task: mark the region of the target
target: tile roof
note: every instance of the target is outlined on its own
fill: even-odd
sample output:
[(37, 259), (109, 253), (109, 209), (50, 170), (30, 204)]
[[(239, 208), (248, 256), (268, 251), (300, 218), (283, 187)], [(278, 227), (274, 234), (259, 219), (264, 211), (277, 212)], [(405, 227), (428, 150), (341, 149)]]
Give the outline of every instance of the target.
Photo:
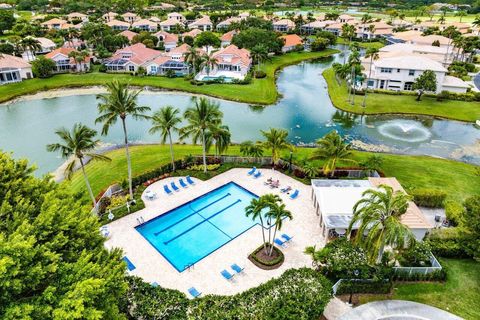
[(213, 57), (215, 57), (218, 63), (230, 64), (235, 65), (241, 64), (248, 67), (251, 63), (250, 52), (246, 49), (240, 49), (234, 45), (230, 45), (222, 49), (213, 53)]
[(126, 22), (117, 20), (115, 19), (113, 19), (106, 23), (107, 26), (111, 27), (115, 26), (119, 26), (130, 27), (130, 24)]
[(405, 54), (405, 55), (390, 57), (374, 61), (374, 65), (377, 67), (404, 69), (419, 70), (430, 70), (440, 72), (444, 72), (448, 71), (442, 66), (442, 64), (434, 60), (417, 55)]
[(168, 43), (173, 42), (177, 43), (178, 41), (178, 37), (176, 34), (172, 34), (164, 31), (160, 31), (154, 34), (155, 37), (160, 38), (160, 35), (163, 39), (163, 42)]
[(191, 28), (197, 26), (208, 25), (212, 25), (212, 23), (209, 16), (204, 16), (199, 19), (196, 20), (188, 25)]
[(189, 36), (193, 38), (194, 38), (203, 32), (202, 30), (198, 29), (193, 29), (189, 31), (182, 34), (182, 37)]
[(137, 33), (129, 30), (125, 30), (121, 32), (118, 34), (126, 37), (127, 37), (129, 41), (132, 41), (133, 37), (139, 34)]
[(273, 22), (274, 27), (275, 26), (279, 26), (286, 25), (288, 27), (295, 27), (295, 23), (289, 19), (280, 19), (280, 20)]
[(303, 44), (303, 39), (299, 36), (295, 34), (290, 34), (292, 35), (286, 35), (279, 37), (285, 40), (284, 48), (285, 47), (290, 47)]
[(61, 25), (63, 24), (67, 24), (67, 21), (62, 19), (56, 18), (52, 18), (54, 19), (51, 19), (40, 24), (43, 25), (52, 25), (57, 24)]
[(220, 40), (223, 42), (231, 42), (231, 41), (236, 34), (238, 34), (238, 31), (234, 30), (232, 30), (224, 34), (220, 37)]
[(153, 28), (157, 28), (157, 23), (151, 21), (146, 19), (143, 19), (136, 21), (132, 23), (132, 27), (135, 27), (142, 26), (146, 25)]
[(139, 43), (117, 50), (114, 55), (107, 60), (114, 60), (123, 58), (126, 54), (131, 56), (127, 59), (135, 64), (140, 65), (144, 63), (154, 59), (162, 54), (161, 52), (153, 49), (147, 48), (143, 43)]
[(6, 54), (2, 54), (0, 57), (0, 68), (28, 68), (32, 66), (27, 62), (21, 58)]
[(168, 19), (166, 20), (161, 22), (160, 25), (163, 26), (174, 26), (178, 24), (182, 24), (181, 21), (174, 19)]

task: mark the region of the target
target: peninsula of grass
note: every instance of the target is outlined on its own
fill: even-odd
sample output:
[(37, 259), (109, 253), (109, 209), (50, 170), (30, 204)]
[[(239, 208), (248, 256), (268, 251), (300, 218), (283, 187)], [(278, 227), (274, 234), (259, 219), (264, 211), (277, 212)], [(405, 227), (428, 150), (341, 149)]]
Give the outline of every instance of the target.
[(422, 101), (416, 101), (416, 97), (412, 95), (395, 95), (375, 93), (369, 93), (367, 97), (367, 104), (365, 108), (362, 107), (363, 96), (355, 96), (355, 105), (351, 105), (348, 101), (348, 92), (346, 83), (344, 81), (338, 82), (335, 76), (333, 68), (329, 68), (322, 73), (328, 85), (328, 92), (334, 106), (337, 108), (351, 113), (372, 115), (375, 114), (395, 114), (424, 115), (469, 122), (473, 122), (480, 118), (480, 110), (478, 101), (468, 102), (464, 101), (450, 100), (438, 101), (434, 98), (428, 97), (422, 97)]
[(172, 78), (153, 76), (138, 77), (127, 74), (120, 74), (95, 72), (80, 74), (60, 74), (44, 79), (37, 78), (16, 83), (4, 85), (0, 87), (0, 103), (5, 102), (23, 95), (32, 94), (42, 91), (64, 88), (71, 88), (103, 85), (114, 79), (127, 81), (133, 86), (159, 88), (169, 90), (183, 91), (196, 94), (201, 94), (233, 101), (265, 105), (275, 103), (279, 97), (275, 82), (275, 72), (286, 66), (298, 63), (302, 61), (328, 57), (340, 51), (329, 49), (320, 52), (296, 52), (272, 57), (272, 59), (261, 66), (261, 69), (266, 72), (267, 76), (262, 79), (253, 79), (252, 83), (247, 85), (233, 84), (205, 84), (200, 86), (194, 85), (183, 78)]
[[(384, 43), (380, 41), (367, 42), (363, 42), (353, 41), (358, 44), (360, 48), (368, 49), (369, 48), (374, 48), (379, 49), (385, 46), (385, 44)], [(343, 38), (338, 37), (337, 40), (337, 44), (348, 44), (349, 42)]]
[[(415, 156), (382, 154), (384, 161), (382, 169), (386, 176), (396, 177), (405, 188), (438, 188), (444, 190), (450, 199), (461, 200), (480, 192), (480, 180), (477, 174), (478, 166), (454, 161), (424, 156)], [(119, 183), (126, 179), (127, 167), (124, 149), (118, 149), (105, 154), (113, 160), (109, 162), (95, 162), (87, 165), (86, 168), (94, 193), (97, 194), (113, 183)], [(131, 147), (132, 168), (134, 176), (147, 172), (170, 162), (169, 145), (142, 145)], [(175, 157), (180, 159), (188, 155), (201, 155), (201, 147), (189, 145), (174, 145)], [(85, 184), (81, 174), (77, 171), (71, 181), (64, 182), (75, 191), (85, 191)], [(294, 152), (294, 159), (307, 159), (314, 150), (313, 148), (297, 148)], [(361, 162), (368, 158), (373, 153), (353, 151), (353, 160)], [(232, 155), (240, 155), (239, 146), (231, 146), (225, 154)], [(323, 162), (319, 160), (312, 163), (321, 168)], [(352, 166), (349, 162), (338, 166)], [(288, 154), (284, 154), (284, 159), (288, 158)]]
[(430, 305), (440, 308), (467, 319), (480, 319), (480, 289), (480, 263), (473, 260), (451, 259), (440, 259), (440, 262), (447, 272), (447, 280), (445, 283), (435, 282), (426, 282), (396, 283), (392, 295), (366, 295), (360, 297), (360, 303), (365, 303), (378, 300), (392, 299), (413, 301)]

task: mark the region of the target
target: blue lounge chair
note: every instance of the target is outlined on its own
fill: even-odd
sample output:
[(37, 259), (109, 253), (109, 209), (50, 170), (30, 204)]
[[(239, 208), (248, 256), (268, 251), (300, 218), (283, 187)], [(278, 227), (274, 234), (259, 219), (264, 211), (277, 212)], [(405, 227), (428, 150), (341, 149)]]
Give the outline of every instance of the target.
[(251, 175), (255, 173), (256, 169), (256, 167), (252, 167), (252, 168), (248, 173), (248, 175)]
[(200, 293), (196, 288), (192, 287), (188, 289), (189, 294), (193, 297), (196, 298), (200, 296), (201, 295), (201, 291)]
[(261, 176), (261, 172), (259, 171), (258, 171), (252, 176), (255, 178), (259, 178)]
[(157, 282), (152, 282), (151, 285), (153, 287), (158, 287), (159, 286)]
[(136, 268), (132, 262), (125, 256), (121, 259), (125, 262), (127, 266), (128, 271), (132, 271), (132, 270), (136, 269)]
[(179, 191), (180, 189), (176, 186), (174, 182), (172, 181), (170, 185), (171, 185), (172, 189), (175, 191)]
[(292, 200), (298, 197), (299, 193), (299, 191), (297, 188), (290, 196), (290, 197)]
[(286, 234), (282, 234), (281, 236), (285, 241), (286, 242), (290, 242), (293, 238)]
[(286, 187), (281, 189), (280, 191), (283, 193), (285, 193), (291, 190), (292, 188), (289, 186)]
[(286, 241), (283, 241), (277, 238), (275, 238), (274, 241), (274, 243), (281, 247), (284, 247), (285, 249), (286, 245)]
[(225, 269), (220, 272), (223, 277), (227, 280), (229, 280), (229, 281), (233, 279), (234, 275), (233, 275), (226, 270)]
[(244, 268), (242, 268), (235, 263), (231, 265), (232, 270), (236, 272), (238, 274), (242, 272), (243, 272)]
[(179, 178), (179, 183), (183, 188), (187, 188), (189, 186), (183, 181), (182, 177), (180, 180)]
[(195, 183), (191, 178), (190, 176), (186, 176), (186, 178), (187, 182), (191, 185), (194, 185)]
[(168, 194), (172, 194), (172, 192), (168, 187), (167, 185), (164, 185), (164, 191)]

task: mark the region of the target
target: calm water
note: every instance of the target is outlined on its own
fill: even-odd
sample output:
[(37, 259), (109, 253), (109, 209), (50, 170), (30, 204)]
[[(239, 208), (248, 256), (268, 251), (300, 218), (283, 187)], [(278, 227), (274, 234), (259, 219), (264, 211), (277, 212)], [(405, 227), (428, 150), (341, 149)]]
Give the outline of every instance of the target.
[[(359, 146), (368, 148), (379, 147), (384, 151), (411, 154), (424, 154), (480, 164), (480, 154), (478, 142), (480, 138), (480, 130), (476, 129), (473, 124), (429, 118), (407, 118), (399, 116), (365, 116), (353, 115), (334, 109), (329, 98), (325, 82), (320, 73), (336, 59), (344, 59), (338, 56), (327, 60), (303, 63), (285, 68), (279, 75), (278, 88), (283, 97), (277, 104), (262, 108), (256, 108), (245, 104), (213, 99), (219, 103), (224, 114), (224, 121), (231, 129), (233, 142), (262, 139), (259, 130), (271, 127), (284, 128), (289, 131), (289, 139), (296, 144), (306, 144), (311, 143), (328, 132), (335, 129)], [(64, 126), (69, 128), (77, 121), (100, 130), (100, 126), (93, 123), (97, 115), (97, 103), (94, 95), (81, 95), (39, 100), (23, 101), (0, 106), (0, 149), (13, 152), (16, 158), (27, 158), (38, 165), (38, 174), (46, 173), (57, 168), (63, 161), (55, 154), (46, 152), (45, 145), (57, 141), (54, 129)], [(139, 103), (150, 106), (154, 111), (165, 105), (173, 105), (184, 111), (191, 103), (190, 95), (175, 93), (149, 93), (139, 96)], [(128, 119), (129, 140), (133, 142), (158, 142), (158, 137), (147, 134), (150, 124), (145, 121), (136, 121)], [(108, 136), (100, 138), (107, 144), (122, 143), (122, 133), (118, 124), (110, 130)]]
[[(194, 264), (237, 237), (258, 223), (245, 215), (245, 209), (253, 198), (257, 196), (233, 183), (229, 183), (186, 204), (141, 225), (135, 228), (139, 233), (180, 272), (184, 271), (188, 266)], [(188, 192), (183, 189), (179, 192)]]

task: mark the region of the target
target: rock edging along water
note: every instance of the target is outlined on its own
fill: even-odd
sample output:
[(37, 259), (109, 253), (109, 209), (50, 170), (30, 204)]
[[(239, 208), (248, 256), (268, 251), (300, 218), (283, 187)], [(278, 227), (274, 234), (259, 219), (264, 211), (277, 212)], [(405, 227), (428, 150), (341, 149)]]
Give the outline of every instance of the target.
[(73, 88), (97, 86), (101, 86), (114, 79), (126, 80), (134, 87), (180, 91), (204, 95), (227, 100), (254, 104), (267, 105), (275, 103), (280, 97), (276, 85), (275, 73), (287, 66), (305, 61), (328, 57), (340, 52), (334, 49), (328, 49), (320, 52), (311, 52), (291, 53), (274, 57), (272, 62), (263, 65), (263, 69), (267, 74), (267, 78), (261, 79), (253, 79), (252, 83), (247, 85), (233, 84), (206, 84), (197, 86), (182, 78), (152, 77), (148, 76), (144, 77), (132, 76), (128, 74), (116, 74), (95, 72), (80, 74), (59, 74), (46, 79), (37, 78), (0, 86), (0, 104), (24, 95), (33, 94), (43, 91), (64, 88)]

